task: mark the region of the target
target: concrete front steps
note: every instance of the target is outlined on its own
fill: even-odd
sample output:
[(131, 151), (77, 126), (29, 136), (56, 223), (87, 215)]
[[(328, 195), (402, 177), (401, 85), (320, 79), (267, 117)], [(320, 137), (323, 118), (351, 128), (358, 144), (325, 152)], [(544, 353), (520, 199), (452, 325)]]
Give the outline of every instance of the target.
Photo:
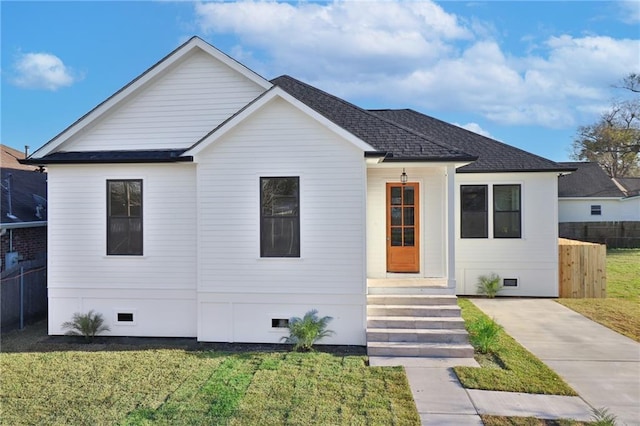
[(419, 290), (414, 294), (390, 294), (386, 292), (368, 295), (367, 312), (367, 351), (369, 356), (402, 357), (473, 358), (473, 347), (469, 344), (468, 337), (455, 295), (425, 294)]

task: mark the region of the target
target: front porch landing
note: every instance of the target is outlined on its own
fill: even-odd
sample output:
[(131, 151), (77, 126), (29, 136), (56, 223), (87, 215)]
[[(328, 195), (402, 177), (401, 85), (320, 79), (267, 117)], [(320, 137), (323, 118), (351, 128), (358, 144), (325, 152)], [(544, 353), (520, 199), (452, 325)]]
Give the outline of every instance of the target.
[(455, 288), (448, 287), (447, 278), (427, 278), (391, 277), (389, 278), (367, 278), (367, 284), (368, 294), (396, 294), (451, 295), (455, 295)]

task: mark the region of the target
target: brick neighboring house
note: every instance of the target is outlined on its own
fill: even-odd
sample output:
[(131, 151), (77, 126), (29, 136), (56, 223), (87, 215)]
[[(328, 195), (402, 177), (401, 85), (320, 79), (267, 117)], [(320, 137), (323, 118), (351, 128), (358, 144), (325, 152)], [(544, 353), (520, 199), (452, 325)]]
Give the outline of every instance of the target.
[(1, 185), (0, 232), (1, 236), (0, 253), (0, 270), (4, 271), (8, 267), (20, 261), (32, 260), (42, 256), (46, 256), (47, 248), (47, 174), (39, 171), (37, 167), (19, 164), (18, 160), (25, 158), (25, 153), (4, 145), (0, 145)]

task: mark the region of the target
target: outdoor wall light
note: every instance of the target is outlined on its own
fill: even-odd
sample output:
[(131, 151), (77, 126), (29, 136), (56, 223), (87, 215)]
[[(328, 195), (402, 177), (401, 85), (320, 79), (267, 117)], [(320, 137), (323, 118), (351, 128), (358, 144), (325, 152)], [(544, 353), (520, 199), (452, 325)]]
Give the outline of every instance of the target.
[(401, 175), (400, 176), (400, 180), (403, 185), (407, 183), (408, 179), (408, 175), (406, 173), (404, 168), (403, 167), (403, 171)]

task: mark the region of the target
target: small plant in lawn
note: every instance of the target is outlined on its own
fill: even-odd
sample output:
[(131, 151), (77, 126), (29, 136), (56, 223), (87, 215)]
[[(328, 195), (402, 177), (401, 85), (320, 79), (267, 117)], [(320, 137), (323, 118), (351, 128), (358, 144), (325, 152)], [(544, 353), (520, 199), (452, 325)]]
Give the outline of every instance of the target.
[(79, 313), (74, 313), (72, 321), (63, 322), (62, 327), (68, 330), (65, 334), (75, 336), (84, 336), (87, 342), (92, 342), (95, 336), (102, 332), (111, 330), (108, 326), (104, 324), (104, 319), (101, 313), (96, 313), (92, 310), (85, 314)]
[(614, 414), (610, 413), (608, 409), (604, 408), (597, 409), (593, 408), (592, 411), (592, 415), (593, 425), (600, 426), (615, 426), (617, 418)]
[(468, 327), (470, 340), (473, 346), (481, 353), (486, 354), (493, 351), (493, 349), (497, 343), (499, 334), (503, 327), (493, 320), (483, 316), (471, 323)]
[(493, 273), (489, 275), (483, 275), (478, 278), (478, 293), (485, 295), (489, 298), (494, 298), (499, 292), (502, 288), (501, 279), (499, 275)]
[(294, 344), (293, 350), (301, 352), (307, 352), (311, 350), (313, 345), (323, 338), (335, 333), (331, 330), (327, 330), (327, 325), (333, 318), (329, 316), (319, 318), (317, 314), (318, 311), (314, 309), (306, 313), (303, 318), (293, 317), (289, 320), (288, 326), (290, 335), (282, 338), (285, 342)]

